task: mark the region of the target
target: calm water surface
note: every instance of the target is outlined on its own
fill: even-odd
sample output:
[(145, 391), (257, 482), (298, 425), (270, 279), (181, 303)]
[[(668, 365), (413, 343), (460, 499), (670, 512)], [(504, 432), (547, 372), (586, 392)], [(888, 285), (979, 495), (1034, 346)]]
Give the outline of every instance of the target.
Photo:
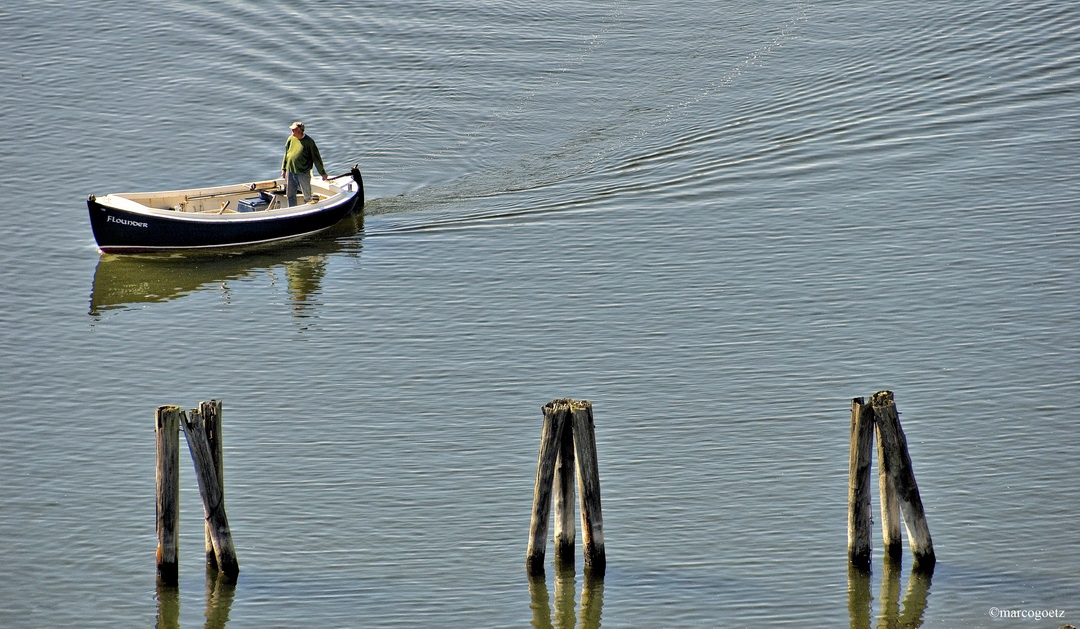
[[(1073, 399), (1080, 395), (1080, 168), (1080, 7), (1061, 2), (727, 1), (393, 2), (13, 2), (0, 9), (0, 104), (5, 124), (0, 361), (0, 627), (871, 627), (1051, 627), (1080, 622), (1079, 460)], [(273, 176), (290, 121), (303, 119), (334, 172), (360, 162), (369, 192), (366, 216), (319, 239), (246, 255), (131, 258), (98, 255), (85, 217), (86, 194), (183, 187)], [(871, 577), (849, 576), (845, 560), (849, 399), (884, 389), (895, 391), (939, 561), (931, 579), (887, 572), (878, 557)], [(529, 582), (524, 564), (542, 404), (560, 396), (590, 399), (595, 408), (609, 569), (602, 582), (549, 567), (546, 579)], [(242, 572), (235, 588), (214, 588), (203, 571), (201, 509), (190, 465), (182, 470), (181, 579), (176, 590), (155, 586), (153, 412), (161, 404), (193, 405), (213, 397), (225, 402), (225, 493)], [(1061, 618), (994, 618), (994, 610), (1062, 610)]]

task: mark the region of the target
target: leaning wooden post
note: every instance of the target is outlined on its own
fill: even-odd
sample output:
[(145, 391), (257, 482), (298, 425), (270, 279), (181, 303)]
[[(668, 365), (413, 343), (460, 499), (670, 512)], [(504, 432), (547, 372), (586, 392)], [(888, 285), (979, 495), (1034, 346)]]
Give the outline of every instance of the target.
[(879, 472), (879, 496), (882, 533), (882, 540), (886, 561), (897, 562), (902, 558), (903, 546), (901, 531), (900, 513), (893, 476), (888, 473), (886, 463), (885, 441), (882, 437), (880, 422), (875, 421), (876, 449)]
[(914, 556), (913, 569), (921, 571), (932, 570), (936, 560), (922, 502), (915, 479), (905, 436), (901, 427), (891, 391), (882, 391), (872, 395), (871, 402), (882, 442), (886, 472), (891, 477), (902, 512), (911, 550)]
[(874, 435), (873, 409), (861, 397), (851, 400), (851, 424), (849, 466), (848, 509), (848, 551), (849, 563), (862, 570), (869, 570), (871, 565), (871, 463)]
[[(207, 440), (219, 490), (224, 497), (223, 460), (221, 421), (222, 404), (220, 400), (212, 400), (208, 402), (200, 402), (199, 409), (204, 421)], [(208, 568), (218, 568), (212, 537), (210, 524), (208, 517), (205, 522), (204, 533), (206, 563)], [(209, 515), (204, 509), (204, 517)]]
[(206, 434), (205, 421), (199, 409), (191, 409), (191, 418), (183, 421), (184, 428), (195, 469), (213, 544), (217, 566), (227, 577), (234, 577), (240, 572), (224, 507), (224, 500), (214, 467), (210, 446)]
[(581, 511), (582, 533), (586, 566), (597, 576), (602, 576), (606, 568), (606, 555), (604, 543), (600, 488), (594, 422), (591, 402), (586, 401), (571, 402), (572, 420)]
[(574, 563), (576, 529), (575, 508), (575, 462), (573, 429), (564, 426), (560, 443), (554, 477), (554, 510), (555, 532), (554, 545), (556, 561), (570, 565)]
[(179, 431), (183, 412), (178, 406), (161, 406), (156, 409), (155, 422), (156, 462), (156, 525), (158, 537), (157, 560), (157, 572), (159, 580), (166, 585), (176, 585), (178, 581), (179, 489)]
[(551, 504), (555, 466), (560, 446), (569, 406), (556, 401), (543, 406), (544, 417), (534, 490), (533, 506), (530, 527), (530, 535), (527, 553), (526, 566), (528, 573), (536, 575), (544, 572), (544, 560), (546, 552), (548, 522)]

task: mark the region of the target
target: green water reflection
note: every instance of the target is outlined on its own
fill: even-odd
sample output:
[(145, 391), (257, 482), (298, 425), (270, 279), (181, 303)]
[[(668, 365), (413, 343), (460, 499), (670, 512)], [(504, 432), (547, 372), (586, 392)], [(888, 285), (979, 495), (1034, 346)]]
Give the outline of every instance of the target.
[[(902, 568), (900, 562), (886, 559), (883, 565), (883, 573), (880, 592), (880, 611), (876, 628), (881, 629), (918, 629), (923, 625), (932, 577), (932, 571), (911, 571), (908, 580), (907, 590), (900, 602)], [(873, 598), (871, 592), (871, 573), (849, 565), (848, 574), (848, 605), (851, 629), (868, 629), (874, 627), (872, 609)]]
[(603, 602), (604, 582), (602, 576), (594, 576), (586, 569), (582, 582), (580, 598), (580, 610), (578, 609), (577, 590), (577, 576), (573, 564), (556, 563), (556, 573), (554, 583), (554, 603), (549, 592), (546, 576), (542, 574), (529, 577), (529, 587), (532, 615), (532, 626), (538, 629), (594, 629), (600, 628)]
[(98, 320), (108, 311), (129, 308), (144, 304), (167, 302), (210, 287), (219, 287), (228, 300), (229, 282), (279, 268), (284, 268), (290, 302), (295, 316), (305, 317), (315, 303), (314, 296), (321, 292), (321, 285), (330, 256), (336, 254), (359, 256), (360, 242), (355, 236), (362, 228), (363, 216), (348, 218), (316, 238), (271, 247), (224, 253), (163, 254), (153, 255), (100, 255), (91, 290), (89, 315)]
[[(209, 568), (206, 573), (206, 606), (204, 614), (205, 620), (204, 629), (226, 629), (235, 595), (236, 582), (217, 570)], [(158, 603), (156, 629), (180, 629), (180, 592), (178, 587), (159, 583), (157, 589), (157, 599)]]

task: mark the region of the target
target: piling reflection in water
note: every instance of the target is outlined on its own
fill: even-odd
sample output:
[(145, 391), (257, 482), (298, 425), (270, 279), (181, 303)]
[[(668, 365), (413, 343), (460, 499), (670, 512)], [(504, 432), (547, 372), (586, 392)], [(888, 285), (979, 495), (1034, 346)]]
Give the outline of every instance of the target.
[[(218, 570), (208, 569), (206, 573), (206, 588), (205, 629), (226, 629), (235, 595), (236, 582)], [(178, 587), (164, 584), (159, 582), (157, 588), (157, 597), (158, 605), (156, 629), (180, 629), (180, 592)]]
[(294, 316), (310, 316), (310, 309), (316, 304), (314, 296), (320, 293), (326, 265), (332, 254), (359, 256), (361, 242), (356, 237), (363, 226), (363, 216), (352, 216), (315, 238), (264, 249), (253, 249), (240, 252), (145, 255), (101, 255), (96, 268), (91, 291), (89, 315), (99, 321), (107, 311), (130, 308), (136, 305), (167, 302), (213, 286), (220, 286), (228, 299), (228, 281), (254, 276), (258, 272), (284, 267)]
[[(924, 622), (933, 570), (912, 570), (909, 576), (907, 591), (901, 604), (900, 597), (902, 568), (899, 561), (885, 560), (880, 595), (880, 613), (877, 625), (878, 629), (919, 629)], [(848, 605), (851, 629), (869, 629), (873, 627), (872, 614), (871, 573), (849, 564), (848, 571)]]
[(577, 590), (576, 571), (573, 563), (556, 562), (556, 572), (554, 584), (554, 608), (551, 600), (545, 575), (541, 573), (528, 576), (532, 615), (532, 626), (538, 629), (598, 629), (601, 625), (604, 584), (603, 576), (595, 576), (586, 568), (583, 578), (580, 600), (580, 613), (577, 613), (577, 601), (575, 597)]
[(224, 573), (216, 570), (207, 570), (206, 577), (206, 592), (205, 629), (225, 629), (229, 618), (232, 603), (235, 597), (236, 581)]
[(157, 602), (157, 621), (155, 625), (155, 629), (179, 629), (180, 594), (177, 586), (163, 584), (159, 582), (157, 588), (156, 594)]

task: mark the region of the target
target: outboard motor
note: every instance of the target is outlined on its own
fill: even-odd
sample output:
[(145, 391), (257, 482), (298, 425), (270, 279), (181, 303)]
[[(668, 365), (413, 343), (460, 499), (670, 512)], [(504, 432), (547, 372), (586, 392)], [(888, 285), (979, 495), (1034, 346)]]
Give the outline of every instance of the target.
[(364, 185), (361, 173), (359, 169), (359, 164), (357, 163), (350, 169), (350, 174), (359, 187), (359, 205), (362, 209), (364, 205)]

